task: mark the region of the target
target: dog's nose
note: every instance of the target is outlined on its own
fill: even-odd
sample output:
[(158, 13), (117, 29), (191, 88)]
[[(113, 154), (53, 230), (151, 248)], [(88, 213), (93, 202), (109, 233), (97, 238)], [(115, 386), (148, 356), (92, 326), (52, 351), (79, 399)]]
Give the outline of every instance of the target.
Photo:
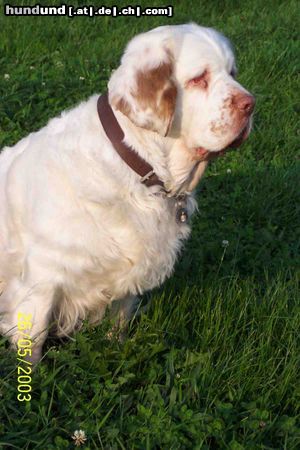
[(235, 105), (240, 111), (244, 112), (249, 115), (253, 112), (255, 104), (255, 99), (252, 95), (248, 94), (237, 94), (234, 98), (234, 103)]

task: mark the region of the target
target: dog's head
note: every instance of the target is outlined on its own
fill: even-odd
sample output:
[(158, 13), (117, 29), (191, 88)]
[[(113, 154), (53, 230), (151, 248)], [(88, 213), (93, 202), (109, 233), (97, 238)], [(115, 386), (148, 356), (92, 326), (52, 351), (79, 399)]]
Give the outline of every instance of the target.
[(169, 135), (182, 138), (186, 146), (201, 156), (206, 152), (218, 152), (230, 146), (238, 146), (249, 134), (255, 101), (253, 96), (235, 80), (236, 68), (234, 55), (229, 40), (213, 29), (201, 27), (195, 24), (161, 27), (137, 36), (129, 43), (121, 61), (120, 67), (113, 73), (109, 82), (109, 96), (112, 106), (130, 118), (137, 126), (157, 132), (162, 135)]

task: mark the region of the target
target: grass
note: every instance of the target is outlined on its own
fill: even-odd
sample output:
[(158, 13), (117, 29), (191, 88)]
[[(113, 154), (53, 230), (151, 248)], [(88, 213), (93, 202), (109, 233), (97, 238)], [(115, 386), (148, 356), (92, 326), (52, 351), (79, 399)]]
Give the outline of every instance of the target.
[[(236, 46), (240, 73), (238, 79), (256, 94), (257, 104), (253, 134), (243, 147), (213, 164), (199, 190), (199, 214), (193, 218), (193, 234), (178, 262), (174, 275), (163, 287), (145, 295), (152, 299), (150, 312), (131, 322), (127, 341), (121, 345), (116, 338), (108, 340), (106, 334), (111, 324), (106, 320), (97, 328), (86, 327), (67, 342), (49, 339), (45, 347), (45, 357), (32, 376), (32, 402), (17, 402), (16, 357), (8, 349), (4, 337), (0, 342), (0, 449), (28, 449), (55, 450), (75, 448), (71, 436), (76, 429), (83, 429), (88, 437), (84, 449), (269, 449), (300, 449), (300, 314), (298, 276), (299, 262), (299, 115), (297, 68), (299, 49), (296, 1), (213, 2), (206, 0), (197, 5), (192, 1), (174, 2), (175, 14), (172, 19), (154, 17), (124, 18), (5, 17), (0, 15), (0, 147), (11, 145), (30, 132), (43, 126), (49, 118), (94, 93), (104, 91), (111, 70), (116, 67), (127, 40), (137, 33), (165, 23), (180, 23), (192, 20), (219, 29), (231, 38)], [(162, 6), (158, 0), (150, 4)], [(18, 5), (32, 3), (19, 1)]]

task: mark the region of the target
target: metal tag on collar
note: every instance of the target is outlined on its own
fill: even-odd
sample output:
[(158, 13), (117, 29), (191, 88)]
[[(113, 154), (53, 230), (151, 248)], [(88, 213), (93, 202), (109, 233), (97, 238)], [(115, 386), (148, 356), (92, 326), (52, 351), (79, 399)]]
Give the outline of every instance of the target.
[(178, 196), (175, 203), (175, 214), (176, 222), (179, 224), (183, 224), (187, 222), (188, 220), (188, 215), (187, 206), (186, 195), (184, 194), (182, 194)]

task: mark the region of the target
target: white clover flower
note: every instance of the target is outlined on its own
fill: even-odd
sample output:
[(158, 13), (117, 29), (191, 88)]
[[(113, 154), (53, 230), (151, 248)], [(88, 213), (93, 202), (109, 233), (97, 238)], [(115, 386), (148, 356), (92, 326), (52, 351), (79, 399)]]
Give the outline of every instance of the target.
[(78, 78), (81, 80), (85, 80), (85, 77), (81, 76)]
[(232, 172), (230, 168), (228, 168), (227, 171), (228, 175), (229, 174)]
[(228, 240), (224, 240), (223, 239), (222, 244), (223, 247), (227, 247), (229, 245), (229, 241)]
[(58, 61), (57, 60), (56, 66), (59, 67), (63, 67), (64, 64), (62, 63), (64, 62)]
[(34, 66), (30, 66), (30, 70), (34, 70), (36, 68)]
[(9, 80), (10, 79), (10, 75), (6, 73), (5, 75), (4, 73), (4, 79)]
[(84, 444), (87, 439), (87, 438), (84, 431), (80, 429), (81, 430), (75, 430), (73, 435), (72, 438), (74, 441), (75, 446), (81, 446), (81, 444)]
[(45, 86), (47, 84), (44, 82), (42, 82), (42, 86)]

